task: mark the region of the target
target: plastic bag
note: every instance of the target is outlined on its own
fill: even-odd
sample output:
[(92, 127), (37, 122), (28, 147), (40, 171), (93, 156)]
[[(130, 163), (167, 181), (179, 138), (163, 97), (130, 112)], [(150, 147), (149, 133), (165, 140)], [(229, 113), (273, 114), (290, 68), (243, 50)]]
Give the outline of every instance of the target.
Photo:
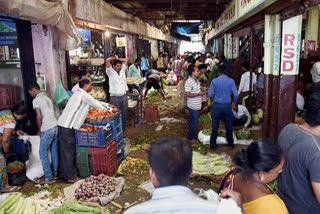
[(54, 93), (54, 97), (53, 101), (56, 106), (60, 108), (62, 108), (66, 106), (68, 99), (69, 101), (70, 96), (67, 91), (63, 86), (62, 81), (60, 80), (56, 88)]

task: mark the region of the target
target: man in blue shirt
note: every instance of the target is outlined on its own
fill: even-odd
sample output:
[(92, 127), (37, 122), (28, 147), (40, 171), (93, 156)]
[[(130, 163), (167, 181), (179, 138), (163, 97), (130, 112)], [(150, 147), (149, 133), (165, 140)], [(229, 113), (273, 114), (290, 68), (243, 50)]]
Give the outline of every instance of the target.
[(233, 131), (232, 129), (233, 119), (232, 107), (231, 94), (233, 94), (233, 103), (235, 104), (237, 103), (238, 95), (234, 80), (228, 77), (227, 74), (228, 70), (226, 66), (222, 64), (218, 69), (219, 73), (219, 77), (213, 80), (212, 80), (209, 91), (208, 96), (214, 99), (214, 103), (213, 107), (211, 111), (212, 121), (212, 132), (210, 140), (210, 145), (211, 149), (215, 150), (217, 146), (216, 141), (218, 133), (220, 119), (224, 119), (226, 131), (228, 146), (232, 149), (234, 148)]
[(141, 63), (141, 69), (143, 77), (145, 77), (147, 72), (148, 72), (149, 68), (149, 63), (147, 57), (146, 59), (146, 54), (144, 53), (142, 54)]

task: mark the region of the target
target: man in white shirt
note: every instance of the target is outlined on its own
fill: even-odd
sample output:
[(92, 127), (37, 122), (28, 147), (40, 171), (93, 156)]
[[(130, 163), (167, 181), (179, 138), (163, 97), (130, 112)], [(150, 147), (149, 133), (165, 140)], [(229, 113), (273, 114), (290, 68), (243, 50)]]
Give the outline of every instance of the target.
[(76, 152), (74, 133), (73, 129), (80, 129), (85, 120), (90, 107), (106, 110), (106, 108), (101, 101), (95, 100), (92, 96), (88, 94), (92, 89), (92, 81), (89, 79), (84, 79), (78, 83), (80, 88), (73, 94), (69, 100), (58, 121), (59, 142), (60, 166), (60, 177), (70, 183), (73, 183), (77, 181), (77, 172), (75, 164)]
[(241, 126), (248, 127), (251, 121), (251, 116), (248, 110), (244, 105), (235, 104), (234, 103), (232, 107), (233, 117), (233, 125), (236, 126)]
[[(243, 98), (249, 95), (250, 89), (250, 72), (251, 74), (250, 68), (250, 64), (247, 62), (246, 62), (242, 65), (242, 69), (246, 71), (246, 72), (242, 74), (240, 83), (238, 91), (239, 97), (239, 101), (242, 101), (242, 97)], [(257, 77), (255, 73), (253, 71), (252, 73), (252, 79), (251, 86), (252, 92), (256, 92), (257, 88), (256, 90)]]
[(212, 60), (212, 56), (209, 52), (207, 55), (207, 60), (206, 58), (205, 63), (208, 67), (207, 70), (209, 71), (213, 70), (212, 69), (215, 64), (213, 58)]
[(114, 105), (115, 106), (120, 110), (121, 110), (122, 122), (123, 129), (124, 129), (128, 108), (128, 102), (127, 95), (128, 87), (126, 81), (126, 75), (125, 75), (127, 67), (127, 59), (125, 58), (118, 59), (115, 57), (110, 57), (106, 59), (106, 72), (109, 78), (109, 86), (110, 98), (109, 103)]
[[(165, 137), (153, 143), (148, 155), (150, 166), (149, 172), (152, 184), (155, 188), (151, 200), (135, 206), (126, 211), (125, 214), (140, 214), (144, 213), (173, 214), (216, 214), (219, 205), (217, 201), (207, 201), (196, 196), (187, 186), (192, 170), (192, 150), (191, 146), (187, 141), (180, 138), (172, 137)], [(228, 189), (221, 194), (224, 197), (229, 197), (236, 201), (238, 205), (241, 204), (241, 195)], [(237, 212), (233, 212), (234, 214), (241, 213), (240, 207)], [(237, 210), (236, 203), (234, 205)]]

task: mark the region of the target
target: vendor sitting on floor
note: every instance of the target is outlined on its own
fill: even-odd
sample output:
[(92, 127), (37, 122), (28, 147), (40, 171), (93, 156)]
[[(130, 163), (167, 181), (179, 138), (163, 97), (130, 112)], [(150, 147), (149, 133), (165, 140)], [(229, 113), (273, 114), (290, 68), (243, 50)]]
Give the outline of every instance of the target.
[(152, 69), (147, 73), (147, 83), (145, 92), (144, 97), (146, 99), (148, 92), (151, 88), (157, 89), (159, 93), (160, 93), (164, 100), (165, 100), (165, 93), (163, 87), (162, 79), (160, 75), (160, 72), (156, 70)]
[(251, 116), (247, 108), (243, 105), (238, 104), (234, 104), (232, 105), (233, 119), (233, 126), (241, 126), (248, 127), (251, 121)]
[(16, 191), (20, 188), (19, 187), (8, 186), (8, 177), (6, 167), (6, 158), (10, 148), (10, 140), (11, 136), (15, 133), (19, 135), (23, 135), (25, 133), (22, 131), (15, 131), (16, 121), (19, 120), (23, 119), (27, 114), (27, 110), (25, 106), (23, 105), (19, 105), (15, 107), (14, 107), (12, 113), (10, 110), (6, 110), (0, 111), (0, 143), (1, 148), (0, 155), (0, 192), (11, 192)]
[(170, 85), (175, 85), (177, 81), (177, 77), (175, 73), (172, 71), (170, 71), (168, 77), (167, 76), (167, 81), (168, 81)]

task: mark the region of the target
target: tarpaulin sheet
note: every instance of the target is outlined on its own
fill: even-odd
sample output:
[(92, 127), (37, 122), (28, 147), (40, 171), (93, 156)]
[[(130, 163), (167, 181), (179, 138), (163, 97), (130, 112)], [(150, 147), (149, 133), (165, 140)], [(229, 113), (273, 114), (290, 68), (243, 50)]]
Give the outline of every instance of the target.
[(64, 7), (61, 0), (4, 0), (0, 0), (0, 13), (3, 13), (11, 15), (17, 15), (25, 18), (35, 23), (52, 26), (56, 27), (58, 31), (59, 35), (59, 49), (64, 50), (70, 50), (78, 48), (82, 42), (82, 38), (78, 31), (70, 14)]
[(199, 22), (195, 22), (193, 23), (172, 23), (172, 27), (176, 33), (183, 34), (199, 34), (199, 26), (203, 23)]

